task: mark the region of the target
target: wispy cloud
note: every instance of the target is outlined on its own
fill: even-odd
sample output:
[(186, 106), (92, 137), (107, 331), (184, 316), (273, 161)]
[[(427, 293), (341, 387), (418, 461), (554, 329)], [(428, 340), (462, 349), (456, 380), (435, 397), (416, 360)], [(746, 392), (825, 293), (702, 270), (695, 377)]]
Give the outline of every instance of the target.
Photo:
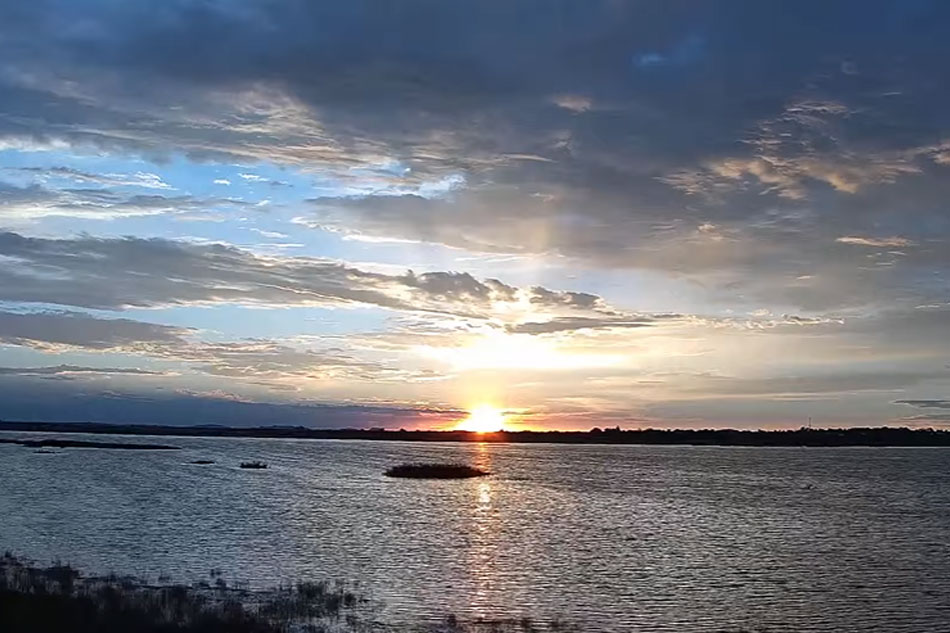
[(33, 175), (37, 178), (44, 181), (53, 178), (61, 178), (84, 183), (93, 183), (105, 186), (118, 187), (136, 187), (150, 189), (173, 189), (173, 187), (162, 180), (161, 176), (153, 173), (139, 171), (131, 174), (122, 174), (108, 173), (98, 174), (67, 167), (22, 167), (18, 170)]
[(888, 248), (889, 247), (898, 248), (913, 245), (913, 242), (905, 238), (896, 236), (888, 237), (872, 237), (850, 236), (837, 237), (836, 241), (840, 243), (853, 245)]

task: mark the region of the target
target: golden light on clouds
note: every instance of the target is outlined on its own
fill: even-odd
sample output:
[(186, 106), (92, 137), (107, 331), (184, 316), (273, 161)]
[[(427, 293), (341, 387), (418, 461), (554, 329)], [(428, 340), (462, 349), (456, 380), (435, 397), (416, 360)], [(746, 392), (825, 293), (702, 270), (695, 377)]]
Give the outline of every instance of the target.
[(517, 370), (564, 370), (586, 368), (608, 367), (620, 364), (625, 360), (621, 354), (594, 352), (587, 350), (572, 350), (557, 340), (528, 335), (493, 332), (482, 335), (463, 345), (447, 347), (424, 347), (419, 351), (424, 355), (444, 362), (459, 371), (487, 369)]

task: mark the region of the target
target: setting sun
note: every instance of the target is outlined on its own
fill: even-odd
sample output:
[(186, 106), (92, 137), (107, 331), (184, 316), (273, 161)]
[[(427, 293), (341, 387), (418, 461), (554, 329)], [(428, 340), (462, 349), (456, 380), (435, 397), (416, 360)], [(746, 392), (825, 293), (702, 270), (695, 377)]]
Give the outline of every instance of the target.
[(503, 410), (490, 405), (480, 405), (471, 409), (468, 417), (459, 424), (456, 428), (459, 430), (463, 430), (481, 433), (487, 433), (501, 431), (506, 420), (506, 416)]

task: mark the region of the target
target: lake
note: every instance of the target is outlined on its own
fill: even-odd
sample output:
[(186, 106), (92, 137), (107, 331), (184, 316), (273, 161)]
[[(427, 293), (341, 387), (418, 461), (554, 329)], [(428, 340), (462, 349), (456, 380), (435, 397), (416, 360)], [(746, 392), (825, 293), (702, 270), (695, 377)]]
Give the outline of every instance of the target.
[[(772, 448), (477, 444), (213, 438), (129, 437), (126, 441), (181, 445), (182, 451), (65, 450), (41, 455), (25, 447), (0, 444), (0, 547), (44, 562), (59, 558), (92, 572), (116, 572), (186, 581), (207, 579), (210, 568), (222, 569), (226, 579), (261, 587), (303, 579), (341, 579), (357, 582), (360, 590), (382, 605), (377, 617), (394, 624), (442, 619), (449, 612), (461, 617), (563, 617), (588, 631), (699, 632), (925, 632), (950, 629), (950, 449)], [(403, 461), (463, 461), (493, 472), (491, 477), (457, 481), (397, 480), (381, 475), (386, 468)], [(267, 461), (267, 470), (241, 470), (240, 461)], [(195, 459), (215, 459), (213, 466), (188, 464)], [(0, 437), (37, 437), (28, 433), (0, 433)]]

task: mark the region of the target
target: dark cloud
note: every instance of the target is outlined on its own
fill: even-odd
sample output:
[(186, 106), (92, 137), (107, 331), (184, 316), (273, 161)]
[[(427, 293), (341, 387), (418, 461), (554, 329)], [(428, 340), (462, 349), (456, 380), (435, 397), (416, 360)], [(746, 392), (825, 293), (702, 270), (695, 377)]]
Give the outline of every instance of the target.
[(5, 420), (82, 422), (91, 421), (130, 424), (188, 425), (199, 424), (218, 424), (230, 426), (303, 426), (313, 428), (372, 427), (405, 428), (442, 426), (462, 418), (462, 412), (450, 409), (385, 406), (336, 405), (304, 402), (264, 402), (247, 400), (223, 393), (155, 392), (148, 395), (129, 391), (91, 391), (70, 381), (51, 382), (37, 378), (14, 376), (0, 376), (0, 418)]
[(0, 376), (8, 375), (21, 376), (32, 376), (62, 379), (68, 379), (78, 376), (138, 375), (145, 376), (160, 376), (164, 373), (134, 368), (90, 367), (62, 364), (56, 366), (34, 367), (0, 367)]
[(481, 282), (467, 273), (437, 272), (390, 275), (363, 271), (336, 261), (302, 257), (261, 257), (233, 247), (221, 245), (203, 245), (159, 239), (99, 239), (88, 237), (69, 239), (32, 238), (13, 233), (1, 233), (0, 256), (8, 259), (0, 274), (0, 300), (48, 303), (100, 309), (227, 303), (288, 306), (365, 304), (399, 310), (430, 312), (484, 318), (498, 315), (496, 303), (516, 303), (523, 298), (535, 309), (549, 312), (549, 316), (587, 315), (618, 316), (602, 299), (590, 294), (554, 291), (539, 287), (519, 289), (492, 278)]
[[(946, 413), (940, 412), (928, 411), (928, 412), (899, 418), (899, 422), (916, 425), (934, 425), (941, 426), (950, 424), (950, 412)], [(908, 405), (919, 409), (932, 410), (943, 410), (950, 409), (950, 400), (946, 399), (910, 399), (906, 400), (896, 400), (894, 404)]]
[(51, 349), (73, 347), (95, 350), (102, 350), (127, 347), (132, 348), (152, 344), (182, 344), (189, 330), (182, 328), (148, 323), (126, 319), (100, 319), (87, 314), (72, 312), (10, 312), (0, 311), (0, 343)]
[(673, 320), (680, 319), (679, 315), (664, 315), (664, 317), (641, 317), (634, 319), (622, 316), (611, 318), (577, 318), (563, 317), (541, 322), (528, 321), (507, 327), (508, 332), (526, 334), (548, 334), (560, 332), (571, 332), (589, 329), (618, 328), (636, 328), (649, 327), (665, 319)]
[[(352, 178), (353, 172), (401, 187), (450, 174), (464, 175), (465, 187), (442, 201), (406, 195), (323, 202), (311, 223), (379, 236), (426, 240), (478, 251), (562, 255), (592, 266), (650, 268), (698, 278), (726, 301), (738, 295), (813, 310), (933, 297), (947, 286), (921, 280), (934, 261), (945, 267), (949, 226), (946, 212), (950, 81), (943, 65), (950, 8), (943, 3), (890, 1), (782, 4), (770, 2), (423, 2), (390, 6), (358, 2), (198, 2), (179, 0), (158, 8), (108, 2), (32, 4), (9, 13), (0, 40), (5, 60), (0, 140), (11, 148), (87, 142), (112, 150), (265, 160)], [(907, 249), (899, 254), (845, 248), (858, 243)]]
[[(99, 318), (80, 312), (0, 312), (0, 344), (24, 346), (47, 352), (83, 351), (133, 354), (146, 360), (176, 363), (182, 369), (198, 373), (241, 380), (249, 383), (296, 390), (295, 384), (337, 380), (376, 381), (395, 380), (405, 382), (432, 377), (430, 371), (401, 369), (383, 362), (355, 357), (318, 339), (296, 343), (257, 339), (216, 342), (207, 342), (196, 339), (196, 331), (126, 319)], [(47, 367), (0, 367), (0, 375), (41, 376), (61, 378), (92, 378), (105, 375), (126, 375), (131, 376), (164, 375), (161, 371), (133, 368), (91, 367), (61, 364)]]
[(944, 399), (933, 399), (929, 400), (899, 400), (894, 402), (897, 404), (904, 404), (915, 407), (920, 408), (950, 409), (950, 400)]
[[(756, 122), (779, 112), (792, 96), (808, 88), (865, 99), (878, 92), (900, 88), (920, 95), (909, 105), (893, 99), (892, 117), (903, 116), (902, 138), (908, 142), (930, 137), (946, 116), (933, 97), (942, 95), (932, 77), (946, 72), (936, 61), (945, 52), (941, 29), (948, 12), (940, 3), (840, 2), (831, 8), (809, 2), (790, 7), (770, 2), (715, 3), (687, 1), (646, 4), (598, 0), (586, 2), (419, 2), (394, 6), (357, 2), (169, 2), (159, 9), (102, 2), (36, 4), (4, 22), (3, 53), (12, 62), (7, 74), (7, 134), (42, 141), (63, 137), (116, 146), (281, 158), (289, 162), (364, 161), (373, 153), (395, 156), (421, 172), (492, 166), (505, 156), (551, 154), (550, 140), (566, 133), (571, 138), (561, 155), (576, 162), (574, 168), (612, 173), (697, 163), (732, 146)], [(253, 95), (287, 96), (286, 106), (262, 106)], [(572, 109), (556, 105), (573, 94)]]

